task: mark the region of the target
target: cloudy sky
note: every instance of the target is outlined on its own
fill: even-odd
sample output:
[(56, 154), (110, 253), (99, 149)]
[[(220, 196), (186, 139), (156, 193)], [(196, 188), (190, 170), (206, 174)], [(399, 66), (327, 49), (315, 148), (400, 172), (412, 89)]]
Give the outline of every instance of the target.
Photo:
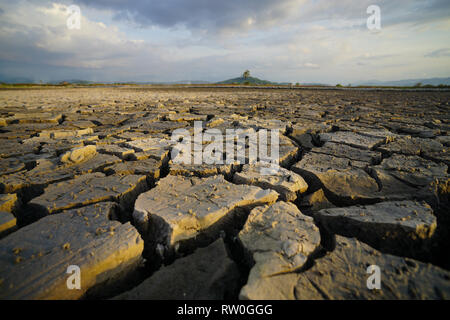
[[(265, 0), (136, 0), (132, 1), (108, 0), (28, 0), (0, 0), (0, 76), (29, 78), (35, 80), (83, 79), (97, 81), (162, 81), (199, 80), (218, 81), (238, 76), (246, 69), (259, 78), (283, 82), (355, 83), (367, 80), (394, 80), (414, 78), (450, 77), (450, 0), (444, 0)], [(381, 29), (377, 32), (367, 29), (367, 7), (377, 5), (381, 10)], [(69, 29), (67, 24), (69, 5), (77, 5), (81, 10), (80, 29)]]

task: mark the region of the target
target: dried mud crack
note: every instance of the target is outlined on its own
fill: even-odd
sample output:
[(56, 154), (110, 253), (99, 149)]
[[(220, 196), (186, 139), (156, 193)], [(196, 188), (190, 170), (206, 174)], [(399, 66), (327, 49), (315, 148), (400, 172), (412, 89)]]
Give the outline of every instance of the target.
[[(1, 90), (0, 98), (0, 299), (410, 299), (450, 299), (449, 137), (450, 123), (449, 92), (368, 91), (312, 90), (117, 86), (119, 87)], [(222, 140), (223, 148), (214, 152), (214, 157), (224, 162), (180, 163), (174, 158), (184, 152), (172, 133), (182, 129), (192, 137), (192, 145), (185, 155), (194, 159), (197, 151), (206, 152), (230, 129), (241, 131), (232, 145), (243, 157), (243, 162), (225, 162), (227, 137)], [(279, 170), (274, 171), (259, 162), (270, 155), (262, 153), (253, 158), (251, 152), (261, 140), (260, 133), (276, 129), (279, 133)], [(381, 290), (368, 290), (366, 267), (376, 265), (382, 273)], [(78, 266), (81, 272), (81, 290), (71, 290), (67, 284), (69, 266)], [(199, 142), (194, 139), (199, 122), (201, 133), (209, 132), (209, 138)], [(270, 152), (273, 141), (267, 139), (266, 147)]]

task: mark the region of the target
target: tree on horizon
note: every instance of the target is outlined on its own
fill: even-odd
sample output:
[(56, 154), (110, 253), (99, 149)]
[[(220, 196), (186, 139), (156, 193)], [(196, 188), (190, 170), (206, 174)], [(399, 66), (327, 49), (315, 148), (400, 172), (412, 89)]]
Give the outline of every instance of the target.
[(243, 73), (243, 78), (246, 79), (250, 77), (250, 72), (251, 71), (247, 70)]

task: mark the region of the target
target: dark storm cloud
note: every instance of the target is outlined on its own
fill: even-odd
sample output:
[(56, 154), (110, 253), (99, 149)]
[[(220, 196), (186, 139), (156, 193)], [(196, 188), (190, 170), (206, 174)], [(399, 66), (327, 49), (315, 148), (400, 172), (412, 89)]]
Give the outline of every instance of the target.
[(253, 19), (255, 25), (260, 26), (278, 22), (291, 13), (291, 11), (300, 2), (295, 0), (246, 0), (248, 1), (236, 0), (219, 1), (211, 0), (165, 0), (149, 1), (141, 0), (130, 2), (99, 0), (95, 1), (87, 0), (81, 0), (80, 2), (88, 6), (110, 9), (116, 13), (116, 18), (130, 20), (143, 26), (152, 25), (158, 25), (164, 27), (172, 27), (182, 25), (189, 29), (196, 29), (213, 30), (247, 26), (253, 24), (248, 22), (249, 18)]
[(209, 33), (222, 30), (232, 29), (246, 30), (282, 24), (296, 24), (306, 22), (339, 19), (367, 19), (366, 9), (370, 5), (375, 4), (380, 6), (385, 26), (403, 23), (422, 23), (438, 19), (446, 18), (450, 13), (450, 0), (434, 0), (430, 1), (416, 0), (381, 0), (377, 1), (369, 0), (356, 1), (352, 0), (331, 1), (325, 0), (229, 0), (225, 1), (207, 0), (138, 0), (130, 2), (105, 0), (80, 0), (84, 5), (113, 11), (116, 19), (127, 20), (142, 26), (156, 25), (169, 28), (182, 25), (188, 29), (200, 29)]

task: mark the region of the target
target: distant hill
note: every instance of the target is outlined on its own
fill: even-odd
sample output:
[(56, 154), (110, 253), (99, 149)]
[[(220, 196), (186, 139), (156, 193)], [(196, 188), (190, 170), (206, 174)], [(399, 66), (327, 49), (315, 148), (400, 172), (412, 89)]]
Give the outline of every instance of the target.
[(0, 74), (0, 83), (17, 84), (22, 83), (33, 84), (37, 84), (42, 83), (56, 85), (66, 82), (64, 83), (84, 85), (103, 83), (101, 84), (118, 84), (116, 83), (125, 84), (135, 84), (139, 85), (152, 84), (164, 85), (185, 84), (193, 84), (191, 85), (200, 84), (208, 84), (212, 82), (201, 80), (191, 80), (169, 81), (93, 81), (78, 79), (60, 79), (45, 81), (37, 81), (30, 78), (22, 77), (11, 77), (6, 75)]
[(450, 85), (450, 78), (430, 78), (426, 79), (409, 79), (393, 81), (385, 81), (371, 80), (358, 83), (356, 84), (358, 85), (369, 86), (396, 86), (403, 87), (414, 86), (419, 83), (423, 85), (430, 85), (437, 86), (441, 84), (446, 85)]
[(78, 79), (70, 79), (68, 80), (58, 80), (50, 81), (47, 83), (52, 84), (60, 84), (66, 82), (64, 83), (75, 84), (85, 85), (89, 84), (93, 84), (96, 82), (84, 80)]
[(20, 83), (34, 83), (34, 80), (30, 79), (32, 78), (20, 77), (10, 77), (6, 75), (0, 74), (0, 82), (5, 83), (9, 83), (13, 84)]
[(258, 78), (253, 77), (249, 77), (245, 78), (241, 76), (241, 77), (231, 79), (215, 83), (218, 84), (237, 84), (242, 85), (240, 84), (260, 85), (273, 85), (290, 84), (288, 83), (278, 83), (265, 80), (262, 80)]
[(200, 80), (181, 80), (179, 81), (131, 81), (119, 82), (122, 83), (130, 84), (145, 85), (168, 85), (185, 84), (189, 85), (202, 84), (209, 84), (212, 82)]

